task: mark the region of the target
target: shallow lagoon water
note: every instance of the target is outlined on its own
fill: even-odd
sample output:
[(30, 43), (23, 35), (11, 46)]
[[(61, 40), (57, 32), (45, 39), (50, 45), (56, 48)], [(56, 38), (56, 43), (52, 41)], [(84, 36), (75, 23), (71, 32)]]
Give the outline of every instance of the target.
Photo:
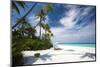
[(78, 44), (74, 43), (76, 44), (72, 43), (74, 44), (68, 43), (61, 43), (57, 45), (69, 46), (73, 46), (84, 47), (94, 47), (95, 49), (96, 45), (97, 44)]

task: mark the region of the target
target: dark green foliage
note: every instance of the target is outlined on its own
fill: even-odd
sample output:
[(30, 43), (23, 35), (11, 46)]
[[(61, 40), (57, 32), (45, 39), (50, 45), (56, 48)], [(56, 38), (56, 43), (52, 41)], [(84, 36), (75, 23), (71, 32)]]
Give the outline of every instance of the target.
[(23, 60), (22, 62), (23, 58), (23, 57), (21, 53), (20, 52), (17, 54), (12, 56), (12, 66), (23, 65)]
[[(16, 66), (16, 65), (23, 65), (22, 59), (23, 60), (23, 57), (21, 52), (25, 50), (45, 50), (45, 49), (48, 49), (52, 47), (52, 44), (51, 41), (49, 39), (45, 39), (45, 40), (43, 39), (40, 40), (39, 38), (36, 37), (35, 35), (34, 38), (30, 38), (26, 36), (22, 37), (18, 31), (15, 31), (13, 32), (13, 36), (12, 36), (12, 60), (13, 62), (12, 63), (13, 66)], [(34, 39), (35, 38), (35, 39)]]
[[(15, 50), (17, 50), (16, 53), (17, 51), (28, 50), (43, 50), (51, 48), (52, 46), (51, 42), (48, 40), (42, 40), (29, 38), (25, 37), (27, 38), (16, 39), (16, 41), (17, 42), (13, 43), (13, 48), (18, 48)], [(14, 50), (16, 49), (12, 49)], [(14, 52), (15, 52), (16, 51), (14, 51)]]

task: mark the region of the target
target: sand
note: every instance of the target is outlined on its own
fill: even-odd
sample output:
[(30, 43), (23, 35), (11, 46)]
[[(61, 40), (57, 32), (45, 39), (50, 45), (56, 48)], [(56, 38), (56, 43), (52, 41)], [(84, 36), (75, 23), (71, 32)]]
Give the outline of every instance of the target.
[[(31, 51), (24, 51), (22, 52), (24, 57), (24, 65), (31, 64), (40, 64), (51, 63), (55, 63), (68, 62), (72, 62), (87, 61), (95, 61), (95, 48), (91, 47), (83, 47), (69, 46), (63, 46), (59, 45), (58, 47), (62, 49), (60, 50), (54, 50), (53, 48), (45, 50)], [(39, 58), (35, 58), (34, 55), (36, 53), (40, 53), (40, 57)]]

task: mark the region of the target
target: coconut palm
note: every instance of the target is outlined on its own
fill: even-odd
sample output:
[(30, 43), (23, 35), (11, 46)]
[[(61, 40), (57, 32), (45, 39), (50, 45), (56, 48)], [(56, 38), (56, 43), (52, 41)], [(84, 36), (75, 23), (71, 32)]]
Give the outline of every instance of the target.
[(44, 15), (45, 15), (43, 10), (39, 10), (41, 11), (37, 14), (37, 16), (40, 20), (38, 24), (40, 27), (40, 33), (39, 37), (41, 40), (41, 27), (43, 27), (43, 21), (45, 17)]
[(40, 32), (39, 37), (41, 40), (41, 29), (42, 27), (45, 31), (46, 33), (46, 31), (51, 32), (49, 27), (48, 24), (45, 23), (46, 18), (47, 14), (51, 12), (53, 9), (51, 4), (48, 4), (47, 6), (40, 10), (40, 12), (36, 15), (40, 20), (38, 24), (36, 24), (40, 26)]

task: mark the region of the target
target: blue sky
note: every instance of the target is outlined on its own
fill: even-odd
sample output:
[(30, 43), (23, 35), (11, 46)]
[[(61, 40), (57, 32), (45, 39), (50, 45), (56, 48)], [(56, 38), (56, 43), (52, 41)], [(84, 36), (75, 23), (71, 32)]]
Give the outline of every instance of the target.
[[(58, 42), (73, 43), (95, 43), (96, 36), (94, 35), (96, 35), (95, 31), (96, 15), (96, 7), (94, 6), (79, 5), (59, 4), (53, 4), (53, 11), (46, 16), (46, 23), (48, 23), (51, 28), (52, 33), (53, 31), (54, 37), (52, 37), (52, 42)], [(38, 23), (39, 19), (35, 16), (39, 11), (41, 8), (46, 6), (48, 4), (46, 3), (38, 3), (32, 11), (27, 17), (27, 19), (32, 26), (34, 26)], [(16, 21), (16, 17), (20, 17), (24, 15), (29, 8), (31, 7), (33, 3), (29, 2), (26, 2), (27, 6), (24, 11), (22, 8), (21, 11), (21, 15), (19, 15), (15, 13), (12, 14), (15, 16), (12, 16), (12, 19), (14, 25)], [(39, 27), (36, 28), (37, 32), (36, 35), (38, 35), (39, 31)], [(43, 28), (42, 31), (43, 32), (44, 32)]]

